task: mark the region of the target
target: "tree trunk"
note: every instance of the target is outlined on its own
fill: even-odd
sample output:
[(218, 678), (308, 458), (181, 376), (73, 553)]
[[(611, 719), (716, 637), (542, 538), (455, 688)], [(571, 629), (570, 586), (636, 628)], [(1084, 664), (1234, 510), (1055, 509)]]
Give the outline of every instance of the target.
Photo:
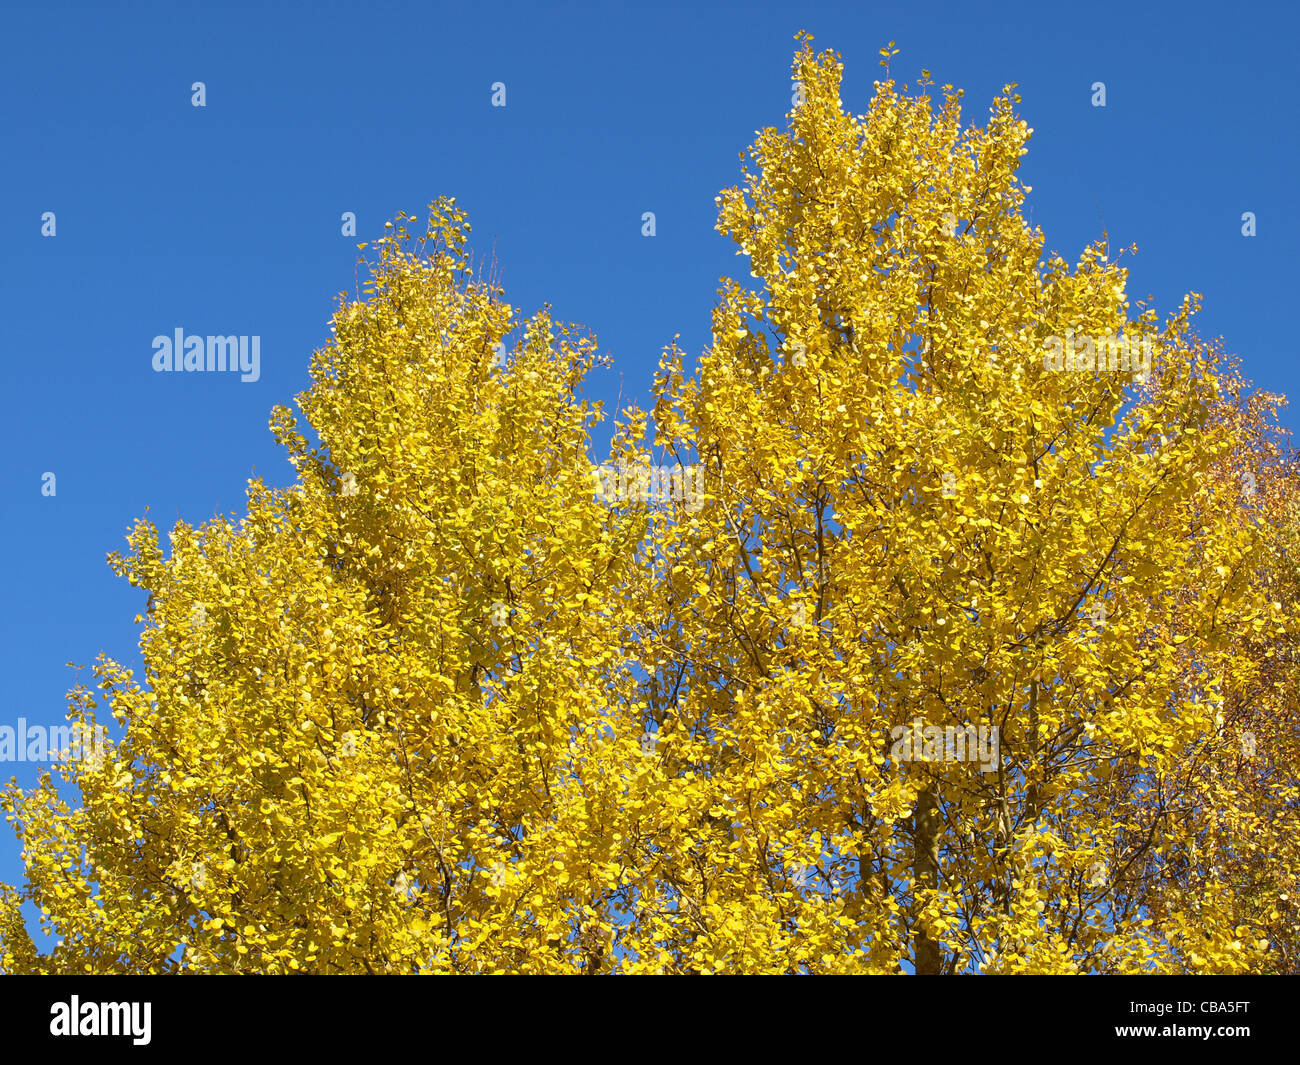
[[(938, 800), (932, 787), (919, 792), (914, 818), (914, 863), (916, 892), (938, 887), (940, 817)], [(915, 974), (920, 975), (936, 975), (940, 974), (941, 954), (940, 944), (923, 929), (918, 928), (915, 941)]]

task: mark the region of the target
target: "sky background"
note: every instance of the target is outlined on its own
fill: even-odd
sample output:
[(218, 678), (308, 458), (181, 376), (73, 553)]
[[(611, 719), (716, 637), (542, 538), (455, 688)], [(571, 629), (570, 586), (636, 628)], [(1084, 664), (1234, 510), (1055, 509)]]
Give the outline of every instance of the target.
[[(1022, 165), (1027, 215), (1070, 262), (1106, 229), (1113, 249), (1133, 244), (1129, 298), (1152, 296), (1163, 316), (1189, 291), (1204, 295), (1201, 335), (1222, 338), (1261, 389), (1299, 393), (1294, 355), (1281, 327), (1295, 283), (1297, 145), (1294, 48), (1300, 16), (1284, 4), (1018, 4), (896, 3), (595, 4), (505, 3), (16, 4), (0, 0), (0, 350), (4, 357), (0, 545), (4, 553), (1, 725), (62, 723), (68, 691), (101, 651), (138, 669), (136, 616), (145, 600), (104, 564), (145, 509), (160, 528), (242, 511), (248, 477), (288, 485), (294, 476), (266, 427), (271, 408), (307, 388), (310, 353), (325, 343), (337, 294), (358, 291), (357, 242), (375, 239), (398, 210), (418, 214), (440, 194), (468, 210), (475, 255), (496, 256), (507, 300), (528, 315), (549, 302), (558, 318), (589, 326), (615, 364), (592, 372), (590, 395), (647, 404), (654, 366), (676, 333), (691, 354), (706, 345), (719, 277), (749, 272), (714, 226), (716, 193), (740, 180), (739, 156), (762, 126), (784, 126), (798, 29), (842, 54), (846, 110), (866, 111), (881, 47), (897, 41), (891, 75), (913, 84), (922, 69), (965, 90), (965, 118), (982, 123), (994, 94), (1017, 81), (1021, 115), (1035, 131)], [(261, 336), (261, 379), (243, 384), (235, 374), (155, 374), (154, 336), (187, 333)], [(0, 882), (20, 882), (19, 846), (8, 827), (0, 827)], [(32, 764), (0, 764), (0, 779), (35, 780)], [(192, 82), (206, 83), (206, 107), (191, 106)], [(491, 107), (492, 83), (506, 83), (506, 107)], [(343, 211), (356, 213), (357, 236), (341, 235)], [(656, 213), (656, 236), (641, 236), (643, 211)], [(1106, 83), (1106, 107), (1092, 107), (1093, 82)], [(1244, 211), (1256, 213), (1257, 236), (1241, 235)], [(45, 211), (56, 213), (57, 236), (41, 236)], [(57, 475), (57, 495), (42, 496), (43, 473)]]

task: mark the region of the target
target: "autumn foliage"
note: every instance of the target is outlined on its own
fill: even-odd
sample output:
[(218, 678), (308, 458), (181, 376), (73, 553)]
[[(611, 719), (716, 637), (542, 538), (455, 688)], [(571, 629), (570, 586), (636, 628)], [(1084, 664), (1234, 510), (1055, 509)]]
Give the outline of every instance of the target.
[[(742, 183), (719, 196), (718, 226), (748, 261), (751, 276), (722, 283), (709, 347), (691, 370), (675, 344), (663, 353), (651, 411), (621, 410), (608, 456), (591, 456), (601, 405), (582, 398), (596, 340), (544, 313), (526, 319), (469, 265), (466, 219), (452, 201), (435, 202), (422, 232), (404, 215), (377, 245), (365, 298), (342, 300), (299, 405), (312, 439), (286, 407), (271, 422), (298, 474), (287, 489), (250, 481), (246, 517), (159, 532), (141, 520), (113, 566), (149, 596), (141, 637), (144, 677), (103, 660), (97, 689), (72, 692), (73, 721), (115, 721), (119, 738), (104, 759), (66, 762), (33, 789), (2, 793), (25, 852), (27, 883), (0, 891), (0, 968), (9, 972), (627, 973), (1296, 972), (1300, 864), (1296, 469), (1275, 418), (1280, 399), (1250, 391), (1231, 360), (1192, 332), (1193, 296), (1166, 318), (1127, 297), (1127, 271), (1100, 240), (1069, 264), (1025, 220), (1017, 168), (1030, 137), (1009, 85), (982, 126), (963, 125), (959, 90), (880, 82), (865, 115), (842, 109), (838, 57), (804, 42), (792, 69), (801, 91), (786, 129), (760, 133)], [(703, 505), (608, 497), (596, 466), (701, 468)], [(997, 737), (996, 765), (898, 750), (917, 724)], [(1106, 337), (1150, 337), (1158, 354), (1149, 374), (1111, 368)], [(38, 954), (18, 907), (33, 901), (59, 944)], [(1085, 353), (1063, 370), (1043, 358), (1054, 337)]]

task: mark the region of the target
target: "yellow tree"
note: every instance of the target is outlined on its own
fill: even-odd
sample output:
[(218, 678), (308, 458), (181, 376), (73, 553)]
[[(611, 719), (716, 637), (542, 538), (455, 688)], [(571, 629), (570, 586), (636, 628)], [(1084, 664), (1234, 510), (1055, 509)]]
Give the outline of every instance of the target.
[[(586, 456), (596, 409), (579, 398), (594, 343), (539, 314), (504, 358), (498, 345), (519, 323), (498, 289), (469, 275), (462, 214), (439, 202), (419, 250), (401, 223), (382, 242), (367, 300), (342, 304), (300, 405), (320, 443), (314, 449), (286, 409), (272, 421), (299, 474), (287, 491), (251, 484), (246, 519), (173, 529), (169, 557), (146, 521), (114, 565), (149, 594), (142, 680), (106, 661), (98, 679), (124, 738), (105, 756), (64, 767), (82, 802), (68, 805), (50, 780), (2, 798), (23, 839), (27, 884), (0, 890), (0, 963), (6, 971), (650, 972), (1242, 971), (1276, 966), (1274, 880), (1240, 833), (1295, 800), (1271, 782), (1294, 778), (1294, 753), (1277, 725), (1270, 784), (1211, 792), (1202, 765), (1223, 751), (1222, 703), (1264, 686), (1285, 700), (1295, 603), (1258, 574), (1276, 527), (1222, 503), (1233, 457), (1270, 416), (1231, 418), (1223, 361), (1190, 332), (1193, 298), (1166, 320), (1126, 299), (1127, 272), (1097, 243), (1070, 266), (1024, 221), (1017, 165), (1030, 135), (1008, 86), (982, 127), (962, 125), (959, 91), (909, 93), (885, 79), (863, 116), (842, 110), (838, 57), (802, 46), (789, 128), (760, 133), (744, 183), (720, 196), (719, 228), (736, 241), (756, 283), (725, 282), (708, 351), (690, 375), (675, 344), (664, 356), (652, 412), (628, 411), (601, 477)], [(36, 903), (60, 945), (39, 954), (18, 909)], [(1236, 857), (1184, 874), (1211, 840)], [(95, 724), (96, 694), (78, 689), (71, 717)]]
[(1183, 773), (1145, 811), (1145, 821), (1173, 817), (1186, 826), (1176, 846), (1150, 849), (1133, 871), (1152, 913), (1168, 925), (1181, 920), (1192, 926), (1183, 938), (1185, 966), (1197, 972), (1214, 964), (1203, 947), (1253, 935), (1266, 954), (1259, 971), (1294, 973), (1300, 965), (1296, 900), (1300, 893), (1300, 668), (1296, 654), (1300, 584), (1296, 569), (1300, 516), (1296, 511), (1296, 458), (1284, 433), (1277, 432), (1271, 419), (1282, 398), (1252, 391), (1234, 369), (1225, 374), (1223, 394), (1212, 415), (1237, 439), (1236, 447), (1209, 473), (1209, 506), (1226, 509), (1243, 529), (1257, 529), (1254, 555), (1243, 559), (1244, 572), (1285, 615), (1289, 623), (1281, 629), (1261, 623), (1236, 631), (1217, 686), (1206, 686), (1205, 662), (1183, 655), (1183, 682), (1192, 697), (1211, 700), (1216, 726), (1186, 758)]
[[(113, 662), (101, 663), (98, 682), (124, 737), (101, 758), (65, 762), (60, 770), (82, 797), (74, 809), (48, 775), (28, 794), (11, 785), (2, 800), (23, 841), (28, 884), (0, 896), (3, 969), (30, 972), (343, 972), (594, 971), (606, 968), (619, 899), (621, 767), (640, 757), (634, 678), (621, 668), (621, 575), (632, 556), (634, 515), (621, 516), (593, 495), (588, 429), (600, 412), (576, 395), (594, 343), (543, 314), (521, 324), (497, 287), (470, 277), (464, 217), (451, 201), (434, 204), (423, 242), (407, 233), (404, 216), (382, 241), (365, 301), (340, 301), (333, 341), (313, 358), (311, 390), (298, 399), (321, 444), (313, 449), (284, 407), (271, 422), (299, 476), (285, 491), (250, 481), (247, 518), (174, 528), (166, 555), (152, 523), (138, 523), (116, 568), (150, 595), (143, 636), (144, 683)], [(37, 955), (17, 911), (24, 899), (37, 904), (58, 946)], [(77, 690), (71, 717), (93, 724), (95, 693)]]
[[(1188, 332), (1194, 299), (1161, 324), (1152, 309), (1129, 309), (1125, 269), (1096, 243), (1070, 268), (1024, 220), (1017, 166), (1030, 135), (1009, 85), (982, 127), (962, 126), (959, 91), (909, 95), (883, 80), (865, 116), (842, 110), (839, 57), (804, 46), (793, 65), (797, 101), (786, 130), (763, 130), (750, 152), (757, 168), (720, 197), (719, 227), (748, 259), (757, 284), (726, 283), (714, 316), (713, 342), (689, 380), (676, 347), (665, 353), (655, 414), (659, 445), (703, 463), (710, 501), (690, 522), (664, 523), (655, 538), (669, 575), (657, 594), (656, 662), (692, 682), (663, 712), (665, 751), (677, 764), (647, 885), (683, 899), (659, 941), (677, 964), (713, 970), (1013, 972), (1244, 970), (1261, 963), (1263, 934), (1230, 918), (1230, 889), (1202, 892), (1201, 912), (1154, 913), (1134, 874), (1145, 855), (1187, 845), (1197, 827), (1150, 813), (1216, 727), (1210, 693), (1231, 665), (1240, 635), (1281, 625), (1281, 612), (1245, 574), (1260, 533), (1210, 502), (1208, 473), (1235, 447), (1232, 428), (1208, 416), (1220, 393), (1218, 361)], [(1184, 682), (1188, 659), (1205, 673), (1195, 691)]]

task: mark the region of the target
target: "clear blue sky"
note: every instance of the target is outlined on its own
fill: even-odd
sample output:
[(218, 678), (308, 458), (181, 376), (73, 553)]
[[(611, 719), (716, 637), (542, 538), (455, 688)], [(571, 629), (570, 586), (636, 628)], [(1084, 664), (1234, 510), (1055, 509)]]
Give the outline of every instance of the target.
[[(474, 251), (498, 256), (508, 300), (528, 313), (549, 301), (559, 317), (589, 325), (616, 363), (594, 377), (595, 396), (645, 399), (658, 354), (677, 332), (689, 352), (705, 345), (718, 277), (744, 268), (714, 227), (715, 194), (739, 179), (738, 157), (759, 127), (784, 123), (797, 29), (843, 54), (847, 108), (866, 110), (880, 47), (896, 40), (893, 76), (912, 82), (922, 68), (966, 90), (967, 118), (980, 121), (1003, 83), (1017, 81), (1033, 137), (1022, 167), (1032, 219), (1069, 260), (1107, 227), (1114, 247), (1138, 243), (1129, 292), (1170, 311), (1187, 290), (1205, 295), (1199, 328), (1244, 357), (1248, 375), (1270, 391), (1297, 392), (1297, 370), (1281, 317), (1295, 298), (1297, 135), (1295, 113), (1297, 14), (1286, 4), (658, 3), (636, 6), (490, 2), (466, 3), (13, 5), (0, 11), (0, 300), (0, 351), (4, 357), (0, 536), (4, 553), (1, 724), (60, 722), (74, 675), (65, 662), (91, 663), (100, 650), (134, 665), (142, 596), (113, 575), (103, 561), (146, 507), (161, 527), (241, 510), (246, 479), (255, 472), (280, 485), (292, 478), (266, 427), (269, 410), (306, 387), (309, 354), (325, 342), (335, 294), (356, 287), (356, 243), (380, 235), (384, 220), (448, 193), (470, 212)], [(260, 335), (261, 378), (152, 372), (152, 339), (180, 327), (188, 333)], [(19, 881), (18, 844), (0, 827), (0, 881)], [(35, 779), (31, 765), (0, 765), (0, 778)], [(342, 212), (356, 212), (357, 237), (339, 235)], [(656, 212), (657, 236), (641, 237), (641, 212)], [(1107, 107), (1091, 107), (1092, 82), (1106, 82)], [(1258, 236), (1241, 236), (1242, 212), (1256, 212)], [(206, 83), (207, 107), (191, 107), (192, 82)], [(491, 107), (491, 85), (506, 82), (507, 107)], [(56, 212), (57, 236), (41, 236), (44, 211)], [(41, 496), (44, 472), (57, 474), (57, 496)]]

